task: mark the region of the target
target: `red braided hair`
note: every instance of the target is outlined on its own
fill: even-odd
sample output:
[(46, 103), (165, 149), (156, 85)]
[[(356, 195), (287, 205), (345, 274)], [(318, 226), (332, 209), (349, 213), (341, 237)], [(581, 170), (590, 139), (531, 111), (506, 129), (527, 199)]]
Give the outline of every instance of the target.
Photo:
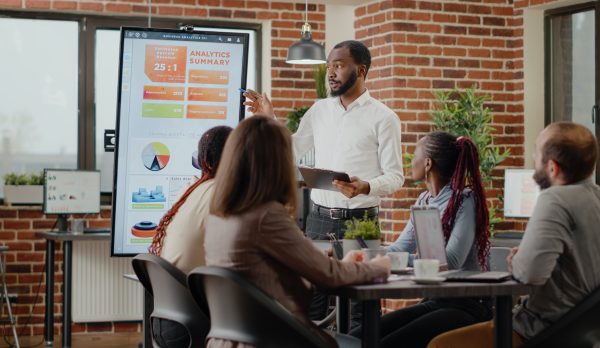
[(227, 138), (233, 129), (227, 126), (218, 126), (210, 129), (203, 134), (198, 144), (198, 159), (202, 172), (201, 178), (188, 187), (178, 200), (167, 212), (161, 219), (159, 223), (151, 244), (147, 250), (152, 254), (160, 256), (163, 246), (163, 242), (166, 235), (166, 230), (173, 218), (180, 208), (186, 201), (189, 195), (199, 186), (209, 180), (214, 178), (218, 167), (223, 149)]
[(463, 194), (464, 188), (470, 188), (475, 199), (475, 241), (478, 251), (478, 261), (482, 270), (487, 270), (490, 245), (489, 238), (489, 215), (485, 193), (479, 168), (479, 154), (476, 146), (469, 138), (463, 137), (458, 138), (446, 132), (432, 132), (426, 136), (425, 147), (426, 156), (431, 158), (442, 179), (448, 180), (452, 194), (442, 218), (442, 226), (445, 240), (447, 244), (452, 232), (457, 214), (461, 207), (464, 198)]

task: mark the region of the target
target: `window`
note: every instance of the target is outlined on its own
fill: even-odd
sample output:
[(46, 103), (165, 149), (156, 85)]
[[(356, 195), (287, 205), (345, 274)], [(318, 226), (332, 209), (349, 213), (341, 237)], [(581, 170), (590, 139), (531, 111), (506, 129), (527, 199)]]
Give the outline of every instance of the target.
[[(46, 168), (77, 168), (78, 87), (78, 38), (79, 30), (77, 21), (41, 20), (0, 18), (0, 31), (2, 35), (0, 42), (0, 70), (0, 124), (1, 143), (0, 177), (9, 172), (34, 173)], [(0, 197), (4, 196), (2, 184), (0, 186)]]
[[(599, 50), (595, 43), (599, 25), (596, 21), (596, 15), (598, 3), (594, 2), (550, 11), (546, 12), (546, 68), (546, 124), (557, 121), (572, 121), (586, 126), (598, 137), (598, 123), (597, 104), (600, 99), (598, 63), (599, 56), (595, 53)], [(597, 178), (600, 173), (597, 171)]]
[[(103, 150), (103, 135), (105, 129), (114, 129), (116, 122), (120, 26), (148, 26), (145, 18), (123, 18), (9, 11), (2, 10), (0, 20), (0, 52), (11, 52), (0, 56), (0, 144), (0, 177), (9, 172), (34, 173), (44, 168), (64, 168), (97, 169), (101, 171), (101, 192), (112, 192), (114, 155)], [(260, 46), (255, 39), (260, 36), (260, 24), (240, 24), (229, 22), (206, 22), (202, 23), (185, 23), (197, 26), (238, 27), (252, 31), (251, 42), (256, 53), (260, 52)], [(260, 87), (260, 57), (256, 57), (255, 65), (250, 65), (249, 72), (257, 72), (252, 82), (249, 78), (248, 87)], [(153, 27), (178, 28), (182, 25), (180, 21), (155, 18), (152, 22)], [(0, 185), (0, 199), (4, 196), (3, 185)]]

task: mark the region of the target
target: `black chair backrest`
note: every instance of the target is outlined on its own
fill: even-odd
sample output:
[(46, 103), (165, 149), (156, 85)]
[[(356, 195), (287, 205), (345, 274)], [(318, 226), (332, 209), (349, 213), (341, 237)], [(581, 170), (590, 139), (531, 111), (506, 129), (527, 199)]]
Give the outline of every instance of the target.
[(237, 273), (227, 269), (216, 267), (199, 267), (188, 273), (188, 285), (195, 298), (197, 294), (205, 294), (211, 314), (211, 329), (207, 337), (246, 343), (262, 348), (286, 347), (308, 348), (312, 347), (319, 348), (331, 347), (328, 343), (313, 331), (318, 329), (301, 322), (279, 303), (259, 289), (252, 283)]
[[(196, 294), (195, 299), (191, 294), (187, 286), (186, 274), (167, 261), (157, 256), (150, 254), (140, 254), (132, 259), (133, 268), (138, 278), (144, 287), (153, 297), (154, 309), (151, 315), (151, 320), (158, 318), (177, 322), (186, 328), (190, 336), (191, 341), (189, 347), (203, 347), (210, 325), (208, 308), (202, 294)], [(154, 338), (153, 332), (153, 345), (159, 347)]]
[(524, 343), (520, 348), (531, 348), (535, 347), (554, 348), (575, 347), (580, 348), (595, 347), (600, 344), (600, 288), (598, 288), (588, 296), (565, 315), (538, 335)]

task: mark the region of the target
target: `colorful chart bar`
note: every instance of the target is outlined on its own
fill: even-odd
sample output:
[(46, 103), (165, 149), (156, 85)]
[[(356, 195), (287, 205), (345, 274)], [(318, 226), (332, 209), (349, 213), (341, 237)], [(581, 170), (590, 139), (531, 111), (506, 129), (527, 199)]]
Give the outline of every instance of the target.
[(210, 84), (225, 85), (229, 83), (229, 71), (204, 70), (189, 70), (189, 83)]
[(151, 86), (144, 86), (144, 93), (143, 98), (153, 100), (171, 100), (184, 101), (184, 87)]
[(165, 104), (147, 103), (142, 104), (142, 117), (159, 118), (183, 118), (184, 114), (183, 110), (184, 108), (182, 104)]
[(193, 101), (223, 102), (226, 102), (228, 97), (228, 93), (227, 89), (223, 88), (196, 88), (190, 87), (188, 90), (188, 100)]
[(223, 106), (217, 106), (195, 105), (188, 105), (187, 114), (187, 118), (192, 119), (226, 119), (227, 113), (227, 107)]

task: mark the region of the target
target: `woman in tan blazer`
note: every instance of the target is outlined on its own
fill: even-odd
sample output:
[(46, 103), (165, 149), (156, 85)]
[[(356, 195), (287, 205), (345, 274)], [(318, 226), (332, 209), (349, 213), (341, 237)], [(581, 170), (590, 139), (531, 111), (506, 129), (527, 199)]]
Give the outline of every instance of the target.
[[(318, 286), (330, 288), (353, 283), (366, 283), (376, 281), (385, 281), (390, 271), (390, 262), (387, 256), (375, 258), (369, 262), (359, 262), (363, 256), (361, 252), (350, 253), (344, 260), (339, 261), (327, 256), (318, 249), (305, 237), (292, 218), (296, 201), (296, 183), (290, 132), (276, 120), (261, 116), (255, 116), (241, 122), (231, 135), (226, 144), (221, 164), (216, 175), (214, 193), (210, 208), (211, 215), (207, 218), (205, 245), (207, 265), (233, 269), (247, 278), (293, 313), (297, 318), (311, 326), (315, 333), (327, 339), (333, 347), (338, 347), (334, 339), (318, 328), (308, 319), (307, 311), (311, 295), (311, 283)], [(248, 347), (242, 342), (231, 342), (209, 338), (208, 347)]]

